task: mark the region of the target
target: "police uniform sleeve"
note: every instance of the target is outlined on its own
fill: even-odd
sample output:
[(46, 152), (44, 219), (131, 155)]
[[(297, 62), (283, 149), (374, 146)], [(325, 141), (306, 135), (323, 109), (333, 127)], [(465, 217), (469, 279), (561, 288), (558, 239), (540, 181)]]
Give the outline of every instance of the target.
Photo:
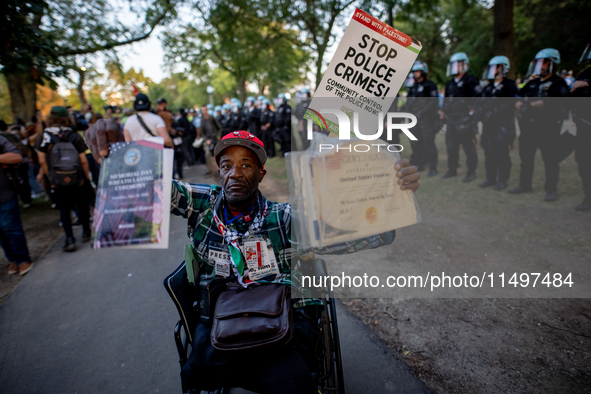
[(470, 87), (471, 95), (468, 97), (481, 97), (482, 92), (483, 90), (478, 79), (474, 76), (472, 76), (470, 83)]
[(517, 94), (518, 97), (526, 97), (526, 92), (528, 88), (528, 85), (532, 82), (528, 82), (520, 89), (518, 89)]
[(514, 81), (510, 84), (508, 88), (507, 97), (516, 97), (518, 94), (518, 88)]
[(551, 86), (548, 93), (550, 97), (567, 97), (569, 92), (568, 86), (564, 80), (563, 78), (559, 77), (554, 80), (556, 81), (551, 85)]

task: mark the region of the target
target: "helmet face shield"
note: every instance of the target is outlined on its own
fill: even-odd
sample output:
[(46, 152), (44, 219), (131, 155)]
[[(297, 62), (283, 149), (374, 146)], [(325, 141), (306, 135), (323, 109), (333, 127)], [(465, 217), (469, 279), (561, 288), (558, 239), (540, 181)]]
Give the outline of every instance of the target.
[(456, 61), (448, 63), (447, 72), (446, 74), (448, 77), (453, 75), (457, 75), (463, 72), (467, 72), (468, 70), (468, 66), (463, 60), (461, 61)]
[[(545, 76), (554, 72), (554, 61), (551, 59), (534, 59), (530, 64), (528, 68), (527, 76), (536, 75), (541, 76)], [(547, 65), (547, 67), (544, 66)]]
[(494, 80), (498, 72), (502, 75), (500, 76), (505, 76), (505, 68), (502, 64), (498, 64), (496, 65), (490, 65), (486, 66), (484, 70), (482, 79), (485, 80)]
[(580, 58), (578, 63), (582, 63), (586, 60), (591, 60), (591, 50), (590, 45), (587, 45), (587, 46), (584, 51)]

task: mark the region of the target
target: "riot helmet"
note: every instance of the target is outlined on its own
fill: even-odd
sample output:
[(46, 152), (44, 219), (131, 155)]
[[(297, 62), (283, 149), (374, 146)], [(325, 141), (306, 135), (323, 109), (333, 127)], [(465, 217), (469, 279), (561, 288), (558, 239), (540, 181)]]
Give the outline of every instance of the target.
[(421, 61), (415, 61), (411, 69), (412, 74), (413, 72), (413, 77), (414, 81), (418, 81), (421, 78), (426, 79), (426, 75), (428, 74), (428, 67), (426, 63)]
[(265, 98), (261, 100), (261, 102), (263, 110), (269, 109), (271, 105), (271, 101), (269, 99)]
[(462, 52), (458, 52), (453, 54), (450, 58), (447, 68), (446, 76), (454, 76), (468, 71), (469, 67), (469, 60), (466, 54)]
[(496, 56), (491, 59), (486, 67), (485, 67), (482, 78), (484, 80), (494, 80), (498, 72), (505, 78), (508, 74), (510, 69), (510, 64), (509, 59), (505, 56)]
[(547, 48), (538, 52), (535, 57), (530, 63), (526, 76), (535, 75), (543, 77), (555, 73), (561, 60), (560, 54), (558, 50), (551, 48)]

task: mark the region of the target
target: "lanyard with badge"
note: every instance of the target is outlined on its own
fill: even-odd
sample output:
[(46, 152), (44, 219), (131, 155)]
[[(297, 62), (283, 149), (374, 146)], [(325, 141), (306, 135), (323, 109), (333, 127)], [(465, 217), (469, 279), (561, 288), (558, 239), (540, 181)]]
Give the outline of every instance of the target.
[[(226, 277), (230, 275), (230, 262), (236, 271), (239, 283), (244, 287), (247, 287), (249, 283), (262, 279), (268, 276), (279, 274), (277, 262), (271, 245), (267, 238), (253, 233), (258, 229), (254, 227), (261, 226), (267, 211), (267, 205), (265, 204), (260, 218), (255, 219), (245, 234), (241, 235), (234, 230), (230, 230), (220, 219), (217, 213), (217, 209), (214, 209), (213, 215), (215, 223), (222, 236), (228, 243), (229, 256), (225, 255), (225, 260), (213, 258), (216, 266), (216, 275), (218, 275)], [(249, 209), (242, 214), (235, 217), (231, 220), (227, 220), (227, 212), (224, 204), (224, 214), (228, 225), (243, 216)], [(244, 279), (245, 273), (249, 278)]]

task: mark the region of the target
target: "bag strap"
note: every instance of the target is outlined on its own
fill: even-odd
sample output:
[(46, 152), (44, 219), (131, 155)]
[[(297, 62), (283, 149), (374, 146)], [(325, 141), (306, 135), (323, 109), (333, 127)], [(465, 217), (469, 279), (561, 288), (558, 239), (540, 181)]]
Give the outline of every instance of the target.
[(150, 135), (155, 136), (145, 123), (141, 116), (138, 114), (136, 114), (136, 118), (137, 117), (139, 122), (145, 130), (145, 131), (149, 133)]

